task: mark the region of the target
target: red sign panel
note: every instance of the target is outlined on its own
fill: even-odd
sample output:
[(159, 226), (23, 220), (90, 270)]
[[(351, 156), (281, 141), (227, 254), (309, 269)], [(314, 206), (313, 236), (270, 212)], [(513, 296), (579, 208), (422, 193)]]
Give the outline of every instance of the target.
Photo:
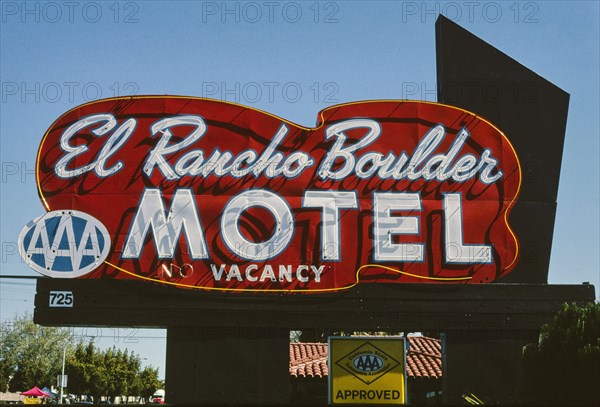
[(44, 137), (38, 155), (37, 170), (39, 193), (48, 211), (74, 210), (82, 220), (89, 215), (105, 227), (111, 237), (107, 260), (81, 278), (137, 278), (184, 287), (248, 291), (319, 292), (345, 289), (362, 282), (406, 283), (411, 282), (489, 283), (510, 272), (518, 262), (518, 241), (508, 223), (509, 211), (516, 201), (521, 181), (520, 163), (508, 139), (488, 121), (462, 109), (428, 102), (386, 101), (357, 102), (330, 107), (319, 113), (317, 127), (306, 128), (261, 111), (231, 103), (187, 97), (140, 96), (97, 101), (72, 109), (56, 121)]

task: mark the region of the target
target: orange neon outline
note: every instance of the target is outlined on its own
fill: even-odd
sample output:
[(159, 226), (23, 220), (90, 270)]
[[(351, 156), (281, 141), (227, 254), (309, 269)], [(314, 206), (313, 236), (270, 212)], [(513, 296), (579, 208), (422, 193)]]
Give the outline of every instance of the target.
[[(324, 112), (344, 106), (369, 103), (418, 103), (442, 106), (462, 112), (488, 124), (502, 136), (513, 152), (517, 163), (519, 177), (517, 191), (504, 212), (504, 222), (515, 243), (515, 255), (511, 263), (501, 270), (509, 269), (516, 261), (519, 255), (519, 241), (508, 222), (508, 213), (515, 203), (521, 189), (522, 181), (522, 171), (519, 158), (514, 147), (506, 135), (491, 122), (467, 110), (458, 107), (435, 102), (412, 100), (405, 100), (389, 99), (356, 101), (338, 104), (327, 107), (318, 112), (318, 127), (305, 127), (265, 111), (237, 103), (208, 98), (189, 96), (155, 95), (140, 95), (138, 96), (125, 96), (102, 99), (88, 102), (77, 106), (64, 113), (54, 121), (42, 138), (36, 157), (36, 182), (39, 196), (47, 211), (52, 211), (43, 194), (40, 183), (40, 174), (39, 167), (41, 151), (48, 135), (56, 123), (76, 109), (91, 105), (110, 101), (123, 100), (167, 98), (205, 101), (223, 103), (240, 107), (261, 113), (306, 131), (316, 131), (324, 125)], [(365, 268), (378, 268), (421, 279), (439, 281), (466, 281), (472, 279), (472, 276), (456, 277), (437, 277), (421, 276), (378, 264), (366, 264), (361, 266), (356, 270), (354, 283), (347, 286), (323, 289), (266, 289), (205, 287), (160, 280), (136, 274), (104, 260), (105, 264), (136, 278), (168, 285), (211, 291), (250, 292), (310, 293), (336, 292), (352, 288), (360, 283), (359, 273)]]

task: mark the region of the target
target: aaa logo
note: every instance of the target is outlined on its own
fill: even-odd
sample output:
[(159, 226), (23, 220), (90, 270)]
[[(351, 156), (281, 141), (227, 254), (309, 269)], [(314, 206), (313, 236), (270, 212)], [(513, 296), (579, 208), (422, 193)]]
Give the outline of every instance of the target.
[(395, 359), (390, 355), (371, 343), (367, 342), (358, 347), (335, 362), (340, 367), (364, 383), (369, 385), (382, 377), (387, 373), (399, 366), (401, 362)]
[(19, 250), (22, 257), (31, 268), (40, 273), (51, 277), (66, 278), (72, 278), (84, 275), (98, 267), (108, 256), (110, 245), (110, 236), (105, 226), (95, 218), (85, 213), (74, 210), (59, 210), (50, 212), (29, 222), (21, 232), (19, 236)]
[(380, 356), (373, 354), (368, 354), (360, 355), (354, 358), (353, 364), (356, 369), (360, 371), (367, 372), (374, 372), (379, 370), (383, 368), (384, 364), (383, 360)]

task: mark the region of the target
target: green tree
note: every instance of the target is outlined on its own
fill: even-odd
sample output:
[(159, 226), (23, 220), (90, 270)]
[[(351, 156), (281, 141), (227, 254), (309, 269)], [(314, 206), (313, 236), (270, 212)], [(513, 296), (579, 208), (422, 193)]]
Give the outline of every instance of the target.
[(101, 381), (104, 375), (102, 375), (98, 351), (91, 340), (87, 345), (81, 342), (77, 344), (75, 350), (67, 360), (65, 371), (69, 378), (68, 383), (68, 389), (70, 393), (82, 395), (89, 395), (94, 394), (97, 387), (102, 385)]
[(117, 350), (113, 347), (105, 352), (104, 357), (104, 362), (106, 369), (106, 374), (109, 379), (109, 384), (106, 391), (106, 395), (112, 396), (121, 395), (135, 395), (135, 387), (136, 379), (140, 372), (141, 366), (141, 359), (136, 355), (133, 352), (129, 353)]
[(600, 405), (600, 392), (597, 387), (600, 382), (600, 304), (590, 304), (583, 306), (572, 304), (565, 304), (555, 317), (553, 322), (543, 327), (537, 344), (529, 344), (524, 348), (522, 361), (523, 375), (521, 390), (522, 400), (527, 404), (550, 405)]
[(86, 345), (79, 343), (67, 363), (66, 372), (69, 376), (69, 392), (82, 395), (92, 395), (96, 401), (101, 396), (108, 396), (112, 398), (123, 395), (131, 395), (148, 397), (162, 384), (158, 379), (158, 370), (146, 366), (142, 371), (142, 365), (140, 357), (132, 352), (123, 351), (114, 347), (102, 351), (91, 342)]
[(24, 314), (0, 325), (0, 391), (5, 391), (10, 381), (10, 391), (25, 391), (35, 385), (42, 387), (56, 384), (56, 377), (61, 373), (63, 349), (67, 349), (65, 371), (68, 376), (68, 392), (80, 395), (92, 395), (97, 401), (99, 396), (140, 395), (149, 396), (158, 388), (164, 387), (158, 379), (158, 371), (150, 367), (142, 368), (142, 361), (138, 355), (112, 347), (103, 351), (96, 347), (92, 341), (85, 343), (81, 340), (74, 341), (71, 329), (45, 327), (37, 325), (32, 321), (31, 315)]
[(0, 325), (0, 391), (6, 391), (10, 379), (9, 391), (23, 391), (35, 386), (44, 387), (56, 384), (56, 376), (61, 373), (63, 351), (65, 346), (72, 341), (72, 332), (67, 328), (45, 327), (35, 324), (29, 314), (17, 315), (12, 321), (6, 321)]
[(140, 373), (137, 377), (135, 384), (135, 389), (134, 393), (139, 395), (147, 399), (158, 389), (164, 389), (164, 382), (158, 379), (158, 369), (151, 367), (145, 367)]

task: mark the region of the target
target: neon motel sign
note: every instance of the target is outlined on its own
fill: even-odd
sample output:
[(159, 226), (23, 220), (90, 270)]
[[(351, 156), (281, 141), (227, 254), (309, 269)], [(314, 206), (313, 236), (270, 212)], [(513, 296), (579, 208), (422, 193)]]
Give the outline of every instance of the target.
[(506, 136), (486, 120), (461, 109), (436, 103), (404, 101), (369, 101), (337, 105), (320, 111), (316, 128), (306, 128), (267, 113), (236, 104), (190, 97), (141, 96), (101, 100), (77, 107), (61, 116), (46, 133), (39, 148), (36, 170), (39, 195), (48, 213), (26, 225), (19, 238), (21, 255), (34, 270), (53, 277), (140, 279), (181, 287), (235, 291), (294, 292), (325, 292), (350, 288), (361, 282), (488, 283), (510, 272), (518, 262), (519, 243), (507, 220), (522, 183), (518, 157)]

